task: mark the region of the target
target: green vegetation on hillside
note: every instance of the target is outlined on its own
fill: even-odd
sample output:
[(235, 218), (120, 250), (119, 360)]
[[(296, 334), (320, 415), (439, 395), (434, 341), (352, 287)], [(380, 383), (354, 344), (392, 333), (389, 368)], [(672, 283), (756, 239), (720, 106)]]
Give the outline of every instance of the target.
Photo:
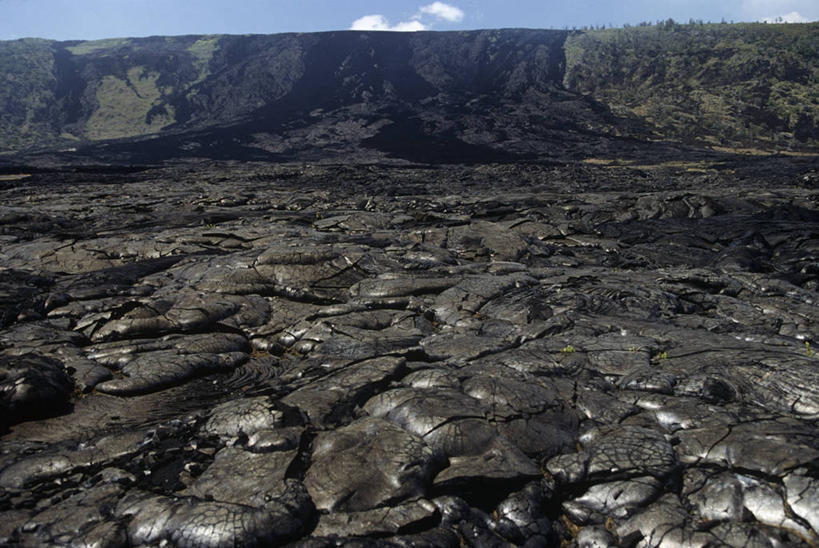
[(128, 45), (131, 41), (125, 38), (111, 38), (109, 39), (105, 39), (82, 42), (74, 46), (71, 46), (66, 49), (75, 55), (87, 55)]
[(727, 146), (748, 146), (771, 149), (795, 149), (815, 147), (819, 141), (819, 24), (802, 25), (768, 24), (696, 24), (680, 25), (670, 21), (660, 25), (573, 33), (565, 44), (566, 68), (564, 83), (567, 88), (591, 95), (608, 106), (615, 114), (639, 119), (653, 127), (657, 137)]
[(85, 135), (92, 140), (109, 139), (156, 133), (163, 127), (173, 122), (173, 111), (167, 112), (171, 107), (162, 107), (165, 114), (149, 118), (149, 113), (155, 107), (159, 107), (163, 94), (156, 84), (160, 75), (141, 66), (137, 66), (129, 69), (125, 80), (112, 76), (106, 76), (97, 84), (96, 95), (98, 107), (88, 121)]
[(175, 93), (187, 93), (193, 85), (206, 79), (211, 73), (210, 63), (219, 47), (220, 36), (183, 36), (179, 37), (122, 38), (80, 42), (59, 42), (30, 39), (0, 42), (0, 153), (47, 147), (73, 147), (80, 141), (92, 141), (154, 134), (176, 121)]
[(50, 41), (36, 39), (25, 39), (1, 43), (0, 52), (0, 152), (25, 148), (43, 144), (43, 140), (49, 141), (49, 136), (53, 135), (52, 120), (52, 110), (54, 106), (54, 90), (56, 83), (54, 72), (54, 59)]
[[(299, 116), (330, 104), (345, 108), (358, 101), (399, 100), (423, 110), (427, 99), (449, 94), (453, 105), (479, 98), (487, 104), (515, 105), (526, 110), (531, 127), (623, 135), (645, 140), (666, 140), (767, 151), (816, 152), (819, 145), (819, 24), (677, 24), (670, 20), (662, 24), (616, 29), (581, 31), (505, 30), (360, 36), (347, 32), (288, 35), (154, 37), (62, 42), (29, 39), (0, 42), (0, 152), (55, 146), (74, 147), (79, 142), (152, 135), (168, 127), (202, 130), (246, 120), (265, 107)], [(509, 132), (490, 130), (495, 120), (491, 111), (482, 111), (468, 122), (477, 126), (482, 140), (509, 140)], [(524, 128), (518, 139), (524, 143), (534, 134)], [(462, 116), (454, 106), (447, 115)]]
[(188, 48), (188, 50), (194, 58), (194, 67), (198, 70), (199, 74), (197, 82), (204, 80), (210, 73), (209, 66), (214, 54), (218, 48), (219, 41), (221, 37), (220, 35), (209, 35), (200, 37), (197, 41)]

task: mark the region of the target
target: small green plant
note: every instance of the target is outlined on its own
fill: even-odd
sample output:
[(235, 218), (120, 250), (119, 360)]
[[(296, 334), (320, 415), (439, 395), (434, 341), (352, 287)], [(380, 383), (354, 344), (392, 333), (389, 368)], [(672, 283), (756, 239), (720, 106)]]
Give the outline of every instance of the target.
[(631, 345), (628, 349), (629, 352), (633, 352), (634, 353), (638, 352), (639, 348), (635, 345)]
[(808, 358), (812, 357), (815, 355), (815, 351), (813, 350), (809, 341), (805, 341), (805, 353)]
[(668, 355), (666, 351), (662, 351), (655, 357), (660, 360), (664, 360), (668, 358)]
[(576, 352), (576, 350), (572, 345), (568, 345), (562, 349), (561, 352), (564, 353), (572, 353)]

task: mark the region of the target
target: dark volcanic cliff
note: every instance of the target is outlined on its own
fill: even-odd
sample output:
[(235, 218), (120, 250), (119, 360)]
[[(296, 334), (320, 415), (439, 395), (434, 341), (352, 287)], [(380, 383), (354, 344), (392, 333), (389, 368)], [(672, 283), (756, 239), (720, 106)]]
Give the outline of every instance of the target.
[(544, 30), (509, 30), (406, 34), (349, 32), (240, 36), (195, 36), (105, 40), (93, 42), (57, 42), (29, 39), (0, 44), (0, 152), (16, 152), (34, 149), (79, 149), (99, 159), (147, 161), (186, 157), (298, 160), (333, 159), (440, 161), (560, 159), (618, 155), (633, 139), (784, 149), (815, 149), (819, 124), (819, 99), (816, 95), (818, 26), (814, 25), (674, 25), (582, 33)]

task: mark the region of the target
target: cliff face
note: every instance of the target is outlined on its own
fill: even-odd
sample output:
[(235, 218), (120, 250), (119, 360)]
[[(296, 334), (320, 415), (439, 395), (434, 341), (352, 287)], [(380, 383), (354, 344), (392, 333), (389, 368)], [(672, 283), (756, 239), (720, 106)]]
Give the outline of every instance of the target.
[[(543, 30), (510, 30), (406, 34), (346, 32), (244, 36), (195, 36), (118, 39), (90, 42), (53, 42), (29, 39), (0, 44), (0, 151), (13, 152), (31, 149), (84, 149), (145, 161), (184, 156), (274, 159), (356, 158), (370, 160), (400, 158), (415, 161), (447, 161), (570, 158), (609, 152), (626, 138), (785, 148), (816, 147), (819, 107), (816, 94), (818, 25), (776, 26), (687, 26), (575, 33)], [(736, 67), (744, 67), (737, 86)]]
[(565, 46), (568, 61), (564, 82), (567, 88), (591, 95), (619, 115), (641, 119), (660, 137), (712, 144), (742, 144), (771, 149), (816, 146), (819, 134), (819, 25), (776, 25), (754, 24), (724, 25), (668, 25), (617, 29), (572, 35)]

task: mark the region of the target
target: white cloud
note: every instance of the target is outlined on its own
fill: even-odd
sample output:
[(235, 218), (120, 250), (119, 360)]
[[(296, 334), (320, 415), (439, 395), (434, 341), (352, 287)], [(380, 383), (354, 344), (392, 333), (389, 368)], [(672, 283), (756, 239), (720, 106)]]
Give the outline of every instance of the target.
[(349, 30), (369, 31), (370, 30), (388, 30), (389, 25), (387, 19), (382, 15), (366, 15), (354, 21)]
[(806, 23), (810, 20), (796, 11), (793, 11), (777, 17), (766, 17), (761, 19), (762, 22), (773, 23), (781, 22), (782, 23)]
[(427, 30), (427, 26), (417, 20), (406, 22), (401, 22), (393, 26), (392, 30), (400, 32), (411, 32), (422, 31)]
[(417, 20), (402, 22), (392, 26), (384, 15), (376, 14), (374, 15), (366, 15), (354, 21), (349, 30), (368, 31), (387, 31), (406, 32), (423, 31), (427, 28), (424, 24)]
[(452, 23), (461, 22), (465, 16), (463, 11), (452, 5), (437, 1), (420, 7), (416, 15), (410, 21), (403, 21), (393, 25), (389, 21), (384, 15), (378, 14), (365, 15), (352, 23), (350, 30), (365, 31), (386, 31), (411, 32), (428, 30), (437, 19)]
[(459, 22), (463, 20), (465, 15), (463, 11), (455, 6), (438, 1), (431, 4), (423, 6), (419, 10), (421, 14), (431, 15), (449, 22)]

